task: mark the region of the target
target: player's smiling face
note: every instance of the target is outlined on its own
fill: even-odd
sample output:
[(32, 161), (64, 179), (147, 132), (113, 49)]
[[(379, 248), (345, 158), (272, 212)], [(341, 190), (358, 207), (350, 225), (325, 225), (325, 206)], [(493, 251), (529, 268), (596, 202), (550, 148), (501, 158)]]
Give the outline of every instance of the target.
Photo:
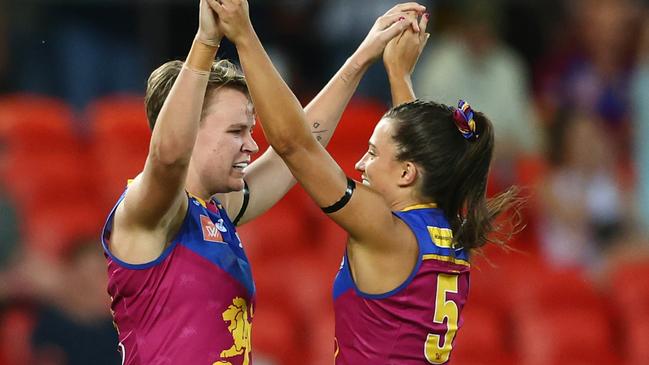
[(252, 130), (255, 124), (252, 105), (248, 97), (240, 91), (230, 88), (222, 88), (207, 94), (201, 124), (197, 137), (189, 173), (198, 177), (203, 188), (208, 194), (222, 193), (241, 190), (244, 186), (243, 179), (245, 171), (251, 160), (251, 155), (258, 151), (258, 147), (252, 136)]
[(382, 118), (376, 126), (368, 144), (368, 149), (359, 162), (357, 162), (355, 167), (361, 174), (363, 184), (371, 187), (380, 193), (385, 197), (392, 196), (391, 192), (398, 187), (399, 178), (402, 171), (400, 163), (396, 159), (397, 147), (392, 136), (392, 120), (388, 118)]

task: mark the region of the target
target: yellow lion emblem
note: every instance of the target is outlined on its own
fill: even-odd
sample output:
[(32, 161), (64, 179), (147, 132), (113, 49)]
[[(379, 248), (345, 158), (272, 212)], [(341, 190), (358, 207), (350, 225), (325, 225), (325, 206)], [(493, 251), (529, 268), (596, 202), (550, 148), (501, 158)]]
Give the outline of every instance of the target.
[[(239, 297), (235, 297), (231, 305), (223, 312), (222, 317), (225, 322), (230, 322), (228, 329), (232, 335), (233, 339), (233, 345), (228, 349), (222, 351), (220, 355), (221, 359), (226, 359), (244, 354), (243, 365), (248, 365), (250, 361), (251, 341), (251, 324), (248, 315), (248, 307), (245, 299)], [(212, 364), (215, 365), (232, 365), (229, 361), (221, 360)], [(250, 318), (253, 315), (251, 306)]]

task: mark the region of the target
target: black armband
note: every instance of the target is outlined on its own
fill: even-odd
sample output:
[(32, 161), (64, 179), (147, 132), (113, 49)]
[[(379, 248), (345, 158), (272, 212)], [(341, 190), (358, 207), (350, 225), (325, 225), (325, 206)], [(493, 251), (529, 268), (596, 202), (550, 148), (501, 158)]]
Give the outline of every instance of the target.
[(351, 198), (356, 185), (355, 181), (347, 176), (347, 188), (344, 194), (339, 201), (327, 207), (322, 207), (321, 210), (327, 214), (331, 214), (341, 209), (349, 202)]
[(239, 212), (233, 222), (233, 226), (237, 226), (239, 221), (245, 213), (246, 210), (249, 202), (249, 196), (250, 194), (248, 185), (246, 181), (244, 180), (243, 198), (243, 202)]

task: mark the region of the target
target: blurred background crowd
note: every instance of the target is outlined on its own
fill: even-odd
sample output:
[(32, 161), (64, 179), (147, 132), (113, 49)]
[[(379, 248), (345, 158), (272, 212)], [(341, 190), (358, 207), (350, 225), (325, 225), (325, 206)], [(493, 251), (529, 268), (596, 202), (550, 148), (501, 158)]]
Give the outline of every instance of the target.
[[(649, 142), (643, 140), (649, 133), (649, 1), (635, 0), (423, 0), (431, 13), (430, 40), (415, 71), (414, 84), (417, 96), (455, 105), (460, 97), (488, 115), (495, 124), (497, 147), (489, 189), (492, 194), (514, 183), (525, 188), (530, 200), (522, 213), (526, 228), (511, 238), (508, 250), (489, 248), (474, 256), (471, 291), (452, 359), (456, 365), (503, 364), (649, 364)], [(0, 365), (121, 364), (106, 291), (106, 268), (98, 238), (104, 219), (128, 180), (141, 170), (150, 138), (143, 107), (143, 93), (148, 73), (164, 61), (184, 58), (196, 29), (197, 0), (0, 0)], [(332, 364), (334, 344), (331, 285), (343, 253), (345, 234), (322, 215), (298, 186), (281, 203), (259, 219), (239, 231), (252, 264), (258, 295), (253, 331), (253, 355), (257, 364)], [(377, 17), (395, 4), (396, 0), (250, 0), (252, 21), (278, 69), (301, 100), (308, 102), (359, 44)], [(330, 151), (352, 178), (354, 162), (362, 156), (374, 125), (389, 106), (389, 88), (380, 60), (367, 74), (332, 140)], [(226, 42), (218, 53), (221, 58), (236, 59), (236, 49)], [(261, 146), (266, 146), (261, 132), (255, 135)]]

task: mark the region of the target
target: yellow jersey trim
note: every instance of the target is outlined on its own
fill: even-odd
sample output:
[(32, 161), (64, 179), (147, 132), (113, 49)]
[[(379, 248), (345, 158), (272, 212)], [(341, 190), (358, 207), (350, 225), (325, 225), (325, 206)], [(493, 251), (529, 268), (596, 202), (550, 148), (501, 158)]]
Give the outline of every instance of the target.
[(424, 260), (435, 260), (442, 261), (465, 266), (470, 266), (469, 262), (464, 260), (452, 257), (433, 254), (426, 254), (421, 258)]
[(406, 207), (400, 211), (404, 212), (419, 209), (433, 208), (437, 208), (437, 204), (435, 203), (425, 203), (423, 204), (418, 204)]
[(195, 199), (205, 208), (207, 208), (207, 204), (203, 199), (196, 196), (191, 193), (187, 192), (187, 194), (191, 197)]

